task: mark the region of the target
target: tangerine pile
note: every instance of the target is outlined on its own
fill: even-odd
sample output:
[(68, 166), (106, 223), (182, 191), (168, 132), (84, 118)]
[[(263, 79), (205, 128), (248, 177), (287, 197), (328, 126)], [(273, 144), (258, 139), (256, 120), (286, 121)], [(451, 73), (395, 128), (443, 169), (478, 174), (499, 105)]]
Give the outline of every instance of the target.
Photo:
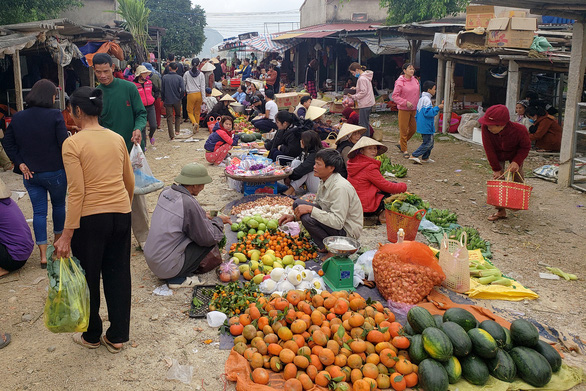
[(252, 368), (252, 380), (259, 384), (269, 384), (269, 371), (282, 372), (285, 382), (285, 391), (297, 391), (308, 390), (316, 385), (340, 391), (370, 391), (389, 388), (400, 391), (418, 384), (418, 367), (410, 362), (408, 354), (409, 339), (403, 335), (401, 325), (396, 321), (393, 313), (379, 302), (368, 301), (358, 294), (342, 291), (330, 293), (326, 291), (317, 294), (313, 291), (298, 291), (292, 290), (284, 297), (274, 295), (269, 298), (261, 297), (242, 314), (229, 319), (230, 331), (235, 337), (233, 349), (247, 359)]
[(318, 253), (315, 251), (315, 247), (311, 244), (307, 238), (298, 235), (294, 236), (289, 235), (283, 232), (278, 232), (272, 233), (266, 232), (262, 235), (254, 234), (249, 234), (240, 239), (237, 243), (233, 243), (230, 248), (230, 255), (236, 252), (240, 252), (246, 254), (250, 251), (256, 249), (260, 250), (261, 256), (265, 254), (267, 250), (273, 250), (276, 258), (282, 258), (288, 255), (293, 255), (295, 260), (299, 260), (304, 262), (318, 257)]

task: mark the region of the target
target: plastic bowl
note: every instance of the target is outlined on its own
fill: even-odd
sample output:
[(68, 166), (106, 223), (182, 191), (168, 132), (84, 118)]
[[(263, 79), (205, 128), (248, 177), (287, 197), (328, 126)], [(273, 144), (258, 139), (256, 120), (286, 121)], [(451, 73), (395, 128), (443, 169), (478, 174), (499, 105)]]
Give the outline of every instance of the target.
[(347, 255), (354, 254), (360, 247), (360, 243), (356, 240), (352, 238), (348, 237), (340, 236), (331, 236), (324, 239), (323, 242), (327, 250), (331, 253), (337, 255)]

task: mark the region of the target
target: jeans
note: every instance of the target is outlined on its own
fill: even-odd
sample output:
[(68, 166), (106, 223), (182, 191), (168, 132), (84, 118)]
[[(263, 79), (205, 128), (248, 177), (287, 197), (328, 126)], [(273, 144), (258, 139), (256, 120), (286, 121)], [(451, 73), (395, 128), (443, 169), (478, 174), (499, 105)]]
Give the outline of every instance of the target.
[(47, 191), (50, 196), (52, 207), (53, 230), (55, 234), (61, 234), (64, 226), (66, 208), (65, 203), (67, 188), (67, 182), (65, 169), (52, 172), (36, 172), (31, 179), (23, 179), (24, 185), (28, 192), (33, 208), (33, 228), (35, 235), (35, 240), (37, 245), (47, 244), (47, 216), (48, 212)]
[(83, 334), (84, 340), (90, 343), (98, 343), (103, 330), (102, 320), (99, 314), (100, 304), (100, 276), (102, 281), (104, 294), (106, 301), (110, 326), (106, 333), (107, 339), (113, 343), (122, 343), (129, 340), (131, 301), (130, 245), (131, 241), (131, 218), (130, 213), (104, 213), (81, 217), (79, 228), (75, 229), (71, 242), (72, 253), (79, 259), (81, 265), (84, 270), (90, 294), (90, 313), (88, 329)]
[(432, 150), (434, 145), (434, 134), (421, 134), (423, 141), (421, 145), (411, 154), (415, 157), (420, 157), (425, 160), (429, 159)]
[(251, 121), (252, 125), (253, 125), (262, 133), (267, 133), (274, 129), (277, 129), (277, 126), (275, 122), (267, 118), (262, 118), (260, 119)]

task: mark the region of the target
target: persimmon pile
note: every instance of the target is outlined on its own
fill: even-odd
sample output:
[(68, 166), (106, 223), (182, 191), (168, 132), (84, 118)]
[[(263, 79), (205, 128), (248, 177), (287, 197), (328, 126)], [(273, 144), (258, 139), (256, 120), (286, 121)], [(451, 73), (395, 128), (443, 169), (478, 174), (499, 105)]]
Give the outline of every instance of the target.
[(251, 303), (244, 313), (229, 319), (230, 333), (235, 336), (233, 349), (247, 359), (252, 369), (251, 379), (257, 384), (269, 384), (269, 371), (282, 373), (285, 380), (285, 391), (309, 390), (315, 385), (341, 391), (367, 391), (390, 388), (400, 391), (418, 384), (418, 367), (410, 362), (407, 350), (410, 345), (409, 339), (403, 335), (402, 327), (395, 319), (395, 315), (379, 302), (366, 300), (358, 294), (342, 291), (330, 293), (326, 291), (317, 294), (313, 291), (301, 291), (291, 290), (283, 297), (277, 295), (259, 298), (256, 303)]
[(280, 231), (272, 234), (268, 231), (261, 234), (248, 234), (231, 245), (230, 250), (231, 255), (238, 252), (246, 254), (253, 250), (259, 250), (261, 257), (270, 249), (277, 258), (283, 258), (288, 255), (292, 255), (294, 260), (299, 260), (303, 262), (317, 258), (318, 254), (315, 248), (307, 238), (296, 236), (292, 236)]

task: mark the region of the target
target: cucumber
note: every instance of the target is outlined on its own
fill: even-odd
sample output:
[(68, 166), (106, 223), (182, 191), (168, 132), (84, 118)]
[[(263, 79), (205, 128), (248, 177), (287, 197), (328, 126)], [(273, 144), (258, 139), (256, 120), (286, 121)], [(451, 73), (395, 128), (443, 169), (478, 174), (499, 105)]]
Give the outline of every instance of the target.
[(425, 359), (420, 363), (418, 368), (419, 382), (424, 391), (447, 391), (449, 386), (449, 380), (447, 372), (440, 363), (432, 359)]
[(546, 358), (550, 365), (553, 372), (558, 372), (560, 369), (562, 364), (562, 360), (561, 356), (557, 350), (549, 344), (545, 342), (540, 340), (533, 348), (533, 349)]
[(455, 307), (447, 309), (443, 316), (443, 321), (446, 322), (450, 321), (458, 324), (467, 332), (471, 329), (477, 327), (477, 321), (475, 317), (468, 311), (461, 308)]
[(499, 349), (495, 358), (489, 359), (486, 362), (488, 368), (491, 375), (496, 378), (502, 381), (510, 383), (512, 382), (516, 376), (517, 371), (516, 366), (510, 355), (503, 349)]
[(489, 371), (487, 366), (483, 360), (479, 357), (475, 355), (471, 354), (461, 359), (460, 363), (462, 368), (462, 376), (469, 382), (475, 385), (481, 386), (485, 385), (489, 378)]
[(453, 354), (453, 347), (451, 341), (445, 333), (439, 329), (434, 327), (428, 327), (422, 332), (423, 347), (429, 356), (439, 361), (446, 362)]
[(504, 348), (506, 344), (506, 335), (503, 327), (499, 324), (493, 320), (486, 320), (482, 321), (478, 327), (488, 332), (494, 339), (496, 341), (499, 348)]
[(462, 357), (468, 355), (472, 350), (472, 343), (469, 336), (466, 332), (461, 326), (456, 323), (452, 322), (444, 322), (441, 327), (441, 329), (448, 337), (452, 343), (453, 347), (453, 353), (455, 356)]
[(434, 318), (428, 310), (418, 306), (414, 306), (408, 311), (407, 318), (408, 322), (416, 333), (420, 334), (428, 327), (435, 327), (436, 325)]
[(537, 329), (533, 324), (526, 320), (522, 319), (517, 319), (511, 323), (510, 331), (511, 335), (511, 339), (514, 346), (523, 346), (532, 348), (538, 344), (539, 338), (539, 333)]
[(535, 387), (543, 387), (550, 382), (552, 375), (552, 369), (547, 359), (536, 351), (530, 348), (522, 346), (517, 346), (510, 351), (510, 355), (514, 362), (517, 369), (517, 373), (519, 377), (529, 384)]
[(489, 333), (482, 329), (478, 328), (475, 328), (468, 331), (468, 335), (472, 343), (473, 351), (476, 355), (485, 359), (495, 358), (498, 348), (496, 341), (494, 339)]

